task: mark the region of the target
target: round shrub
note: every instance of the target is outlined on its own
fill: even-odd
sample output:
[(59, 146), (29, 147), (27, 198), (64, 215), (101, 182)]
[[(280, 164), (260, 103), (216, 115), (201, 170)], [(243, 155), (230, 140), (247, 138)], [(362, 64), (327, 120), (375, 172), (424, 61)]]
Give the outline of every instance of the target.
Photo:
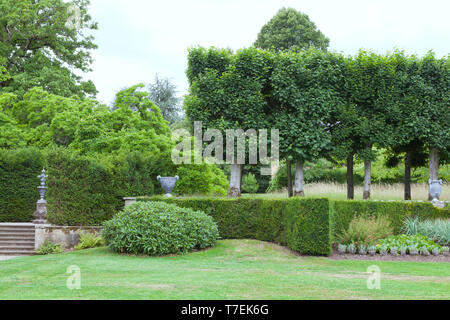
[(114, 251), (121, 253), (125, 253), (155, 255), (161, 255), (186, 253), (195, 249), (202, 249), (213, 246), (216, 242), (219, 236), (218, 227), (211, 217), (201, 211), (195, 211), (191, 209), (179, 207), (175, 205), (162, 202), (138, 202), (115, 215), (113, 219), (104, 223), (104, 227), (102, 235), (107, 245)]

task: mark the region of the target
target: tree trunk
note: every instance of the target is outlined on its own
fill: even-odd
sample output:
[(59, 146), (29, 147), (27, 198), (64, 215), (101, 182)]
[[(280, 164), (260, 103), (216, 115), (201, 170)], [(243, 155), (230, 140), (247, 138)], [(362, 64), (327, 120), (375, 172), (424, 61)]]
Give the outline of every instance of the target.
[(353, 158), (354, 156), (352, 152), (347, 158), (347, 198), (350, 199), (354, 199), (354, 187), (353, 168), (354, 163)]
[(364, 164), (364, 179), (363, 198), (365, 200), (369, 200), (371, 195), (371, 162), (369, 161), (365, 161)]
[(406, 152), (405, 161), (404, 184), (404, 200), (410, 200), (412, 199), (411, 190), (411, 172), (412, 158), (412, 154), (411, 150)]
[(287, 180), (288, 196), (291, 197), (293, 196), (293, 192), (292, 177), (291, 165), (291, 161), (287, 160), (286, 163), (287, 176)]
[[(438, 180), (439, 160), (439, 154), (438, 149), (434, 148), (430, 148), (429, 165), (429, 179), (432, 180)], [(428, 199), (429, 197), (429, 201), (433, 200), (433, 199), (429, 193)]]
[(244, 165), (238, 164), (231, 164), (231, 165), (230, 188), (228, 194), (229, 197), (240, 197), (241, 195), (241, 186), (242, 166)]
[(304, 162), (297, 162), (296, 165), (295, 175), (294, 190), (294, 196), (302, 197), (305, 196), (304, 189)]

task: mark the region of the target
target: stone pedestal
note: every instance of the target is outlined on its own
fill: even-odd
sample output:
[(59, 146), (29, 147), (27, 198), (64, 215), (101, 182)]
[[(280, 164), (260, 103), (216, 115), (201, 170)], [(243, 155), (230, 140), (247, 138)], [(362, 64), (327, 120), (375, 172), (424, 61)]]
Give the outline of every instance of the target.
[(36, 219), (34, 220), (33, 221), (34, 224), (46, 224), (48, 223), (46, 219), (47, 213), (47, 202), (44, 200), (39, 200), (37, 203), (37, 209), (33, 214)]
[(432, 203), (434, 207), (439, 208), (443, 208), (445, 207), (445, 203), (444, 201), (440, 201), (435, 199), (436, 200), (432, 200), (431, 203)]

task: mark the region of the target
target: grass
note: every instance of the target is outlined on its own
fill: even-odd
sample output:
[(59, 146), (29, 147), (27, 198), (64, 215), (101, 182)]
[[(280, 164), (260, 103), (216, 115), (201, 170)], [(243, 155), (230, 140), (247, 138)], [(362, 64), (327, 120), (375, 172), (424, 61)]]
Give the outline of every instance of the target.
[[(305, 185), (305, 193), (307, 197), (327, 197), (334, 200), (345, 200), (347, 197), (347, 193), (346, 184), (330, 183), (316, 183), (312, 184)], [(404, 200), (404, 184), (394, 184), (390, 185), (384, 184), (372, 184), (371, 197), (372, 200)], [(428, 184), (412, 184), (411, 186), (412, 200), (428, 200)], [(442, 184), (442, 194), (440, 200), (445, 201), (450, 201), (450, 184)], [(272, 197), (281, 198), (287, 197), (287, 191), (267, 194), (257, 194), (252, 196)], [(355, 186), (355, 200), (362, 200), (363, 190), (363, 186)], [(249, 196), (248, 194), (243, 196)]]
[[(46, 256), (24, 257), (0, 262), (0, 299), (450, 299), (450, 269), (448, 263), (417, 262), (401, 262), (350, 260), (334, 260), (323, 257), (299, 257), (284, 248), (272, 244), (251, 240), (221, 240), (215, 248), (182, 256), (160, 257), (131, 256), (115, 254), (104, 248), (100, 248)], [(81, 268), (81, 290), (70, 290), (66, 288), (67, 268), (73, 264)], [(375, 264), (381, 268), (381, 290), (368, 290), (366, 268)]]

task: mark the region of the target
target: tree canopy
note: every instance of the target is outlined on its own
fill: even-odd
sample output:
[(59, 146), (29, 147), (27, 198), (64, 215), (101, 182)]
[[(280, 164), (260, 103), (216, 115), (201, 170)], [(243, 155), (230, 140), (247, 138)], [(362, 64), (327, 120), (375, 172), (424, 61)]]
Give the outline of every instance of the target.
[(157, 76), (155, 76), (155, 81), (148, 86), (149, 94), (149, 99), (160, 108), (163, 118), (171, 124), (172, 124), (181, 119), (181, 115), (182, 111), (180, 106), (181, 100), (177, 95), (176, 86), (167, 78), (160, 78)]
[[(62, 96), (69, 97), (73, 95), (82, 96), (96, 96), (97, 90), (91, 81), (84, 82), (80, 76), (76, 74), (76, 70), (84, 72), (88, 72), (92, 60), (90, 51), (98, 46), (94, 44), (92, 35), (85, 34), (86, 30), (97, 30), (97, 24), (93, 22), (87, 11), (89, 0), (74, 0), (67, 2), (60, 0), (0, 0), (0, 92), (14, 92), (17, 96), (22, 96), (33, 87), (42, 87), (45, 91)], [(6, 78), (1, 76), (3, 67), (10, 76)]]
[(307, 49), (311, 47), (323, 50), (327, 50), (329, 43), (329, 39), (316, 27), (315, 23), (310, 20), (308, 16), (292, 8), (281, 8), (278, 12), (267, 24), (263, 26), (254, 44), (255, 47), (266, 49), (273, 49), (277, 51), (292, 49), (294, 50)]

